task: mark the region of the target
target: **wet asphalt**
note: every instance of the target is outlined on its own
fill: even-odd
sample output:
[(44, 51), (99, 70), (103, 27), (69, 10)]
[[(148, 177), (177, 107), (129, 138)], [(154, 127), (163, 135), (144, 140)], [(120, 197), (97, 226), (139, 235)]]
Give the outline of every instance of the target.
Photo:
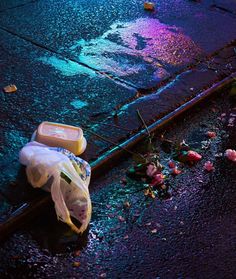
[[(236, 23), (236, 1), (207, 0), (203, 1), (176, 0), (170, 1), (154, 1), (157, 9), (153, 12), (143, 11), (143, 1), (126, 1), (42, 0), (3, 0), (0, 4), (0, 88), (12, 83), (17, 85), (18, 91), (14, 94), (0, 93), (0, 168), (0, 222), (4, 221), (17, 208), (38, 195), (27, 183), (24, 171), (18, 161), (18, 153), (21, 147), (28, 142), (33, 132), (41, 122), (46, 120), (75, 125), (89, 125), (100, 131), (99, 123), (114, 124), (113, 117), (115, 113), (120, 114), (119, 125), (125, 125), (126, 130), (114, 131), (114, 127), (102, 132), (120, 140), (128, 136), (141, 127), (137, 123), (136, 108), (143, 109), (142, 116), (151, 123), (156, 117), (156, 106), (160, 117), (193, 96), (231, 73), (235, 70), (235, 47)], [(135, 162), (135, 158), (129, 158), (90, 185), (93, 208), (92, 220), (88, 230), (81, 238), (71, 233), (65, 225), (56, 221), (53, 205), (44, 209), (32, 223), (24, 226), (0, 246), (0, 278), (181, 278), (235, 278), (236, 268), (235, 248), (236, 244), (235, 191), (236, 182), (235, 165), (221, 156), (227, 148), (236, 149), (235, 121), (235, 101), (228, 96), (229, 91), (225, 90), (222, 96), (209, 100), (156, 135), (154, 140), (167, 176), (170, 197), (166, 200), (158, 197), (153, 200), (144, 195), (145, 182), (126, 177), (126, 172)], [(203, 155), (203, 159), (194, 166), (182, 166), (183, 173), (175, 177), (170, 176), (167, 164), (173, 154), (164, 151), (161, 141), (161, 134), (175, 145), (184, 140)], [(88, 160), (96, 158), (110, 145), (97, 139), (91, 139), (89, 151)], [(211, 160), (215, 167), (214, 172), (208, 173), (202, 169), (206, 160)], [(216, 139), (209, 140), (206, 136), (208, 129), (217, 133)], [(145, 155), (147, 143), (138, 146), (136, 151)]]
[[(0, 253), (1, 266), (0, 270), (1, 278), (195, 278), (235, 278), (236, 266), (235, 250), (236, 246), (236, 187), (236, 180), (235, 163), (228, 160), (222, 155), (227, 148), (236, 148), (235, 120), (235, 101), (228, 96), (229, 89), (223, 94), (206, 102), (180, 118), (174, 123), (156, 134), (154, 138), (154, 145), (157, 149), (168, 180), (170, 197), (164, 200), (159, 197), (154, 199), (144, 196), (145, 183), (127, 177), (127, 170), (135, 164), (135, 158), (129, 158), (90, 185), (91, 196), (93, 204), (93, 211), (91, 223), (87, 232), (81, 238), (70, 232), (67, 227), (57, 221), (52, 207), (45, 209), (37, 219), (13, 235), (1, 246)], [(184, 140), (188, 143), (191, 149), (198, 151), (203, 157), (201, 161), (192, 166), (181, 165), (182, 173), (175, 177), (169, 174), (168, 162), (174, 155), (164, 148), (161, 135), (172, 142), (174, 146)], [(208, 172), (203, 169), (203, 165), (209, 159), (216, 169), (212, 172)], [(136, 147), (136, 152), (146, 153), (147, 144), (145, 143)], [(214, 131), (218, 136), (214, 139), (210, 139), (205, 135), (209, 131)]]

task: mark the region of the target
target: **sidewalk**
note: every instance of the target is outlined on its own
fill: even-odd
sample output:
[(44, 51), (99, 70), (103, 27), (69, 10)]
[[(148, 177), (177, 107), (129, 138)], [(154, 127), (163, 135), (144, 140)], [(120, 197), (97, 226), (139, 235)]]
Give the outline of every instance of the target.
[[(42, 121), (51, 121), (74, 125), (80, 125), (117, 143), (121, 143), (142, 129), (136, 112), (138, 108), (148, 125), (172, 112), (204, 90), (227, 77), (236, 71), (235, 41), (236, 37), (236, 9), (233, 1), (205, 1), (199, 2), (183, 0), (175, 1), (156, 1), (156, 11), (151, 13), (143, 10), (143, 1), (109, 1), (105, 6), (104, 1), (47, 0), (31, 1), (10, 0), (0, 2), (0, 88), (12, 83), (16, 84), (18, 91), (13, 94), (0, 93), (0, 109), (1, 113), (0, 126), (0, 165), (1, 169), (0, 196), (0, 223), (6, 221), (16, 209), (22, 208), (40, 195), (27, 184), (24, 172), (18, 162), (18, 152), (23, 145), (28, 142), (33, 132)], [(115, 146), (85, 132), (89, 145), (83, 157), (91, 163)], [(114, 128), (120, 125), (123, 129)]]
[[(27, 1), (10, 1), (0, 1), (0, 20), (1, 88), (13, 82), (19, 90), (11, 96), (1, 92), (1, 115), (0, 126), (2, 132), (0, 136), (1, 151), (1, 178), (0, 193), (5, 205), (1, 211), (7, 214), (16, 208), (31, 200), (35, 194), (22, 179), (18, 158), (19, 149), (30, 139), (32, 133), (42, 121), (46, 120), (75, 125), (82, 125), (119, 143), (140, 129), (140, 123), (136, 116), (136, 109), (140, 110), (145, 120), (149, 124), (174, 110), (206, 88), (234, 72), (236, 68), (235, 48), (236, 28), (235, 5), (230, 1), (206, 1), (202, 2), (186, 1), (156, 1), (156, 11), (152, 13), (143, 10), (143, 1), (111, 1), (105, 5), (103, 1)], [(112, 146), (87, 133), (89, 145), (84, 158), (91, 162), (100, 156)], [(123, 127), (123, 130), (113, 128), (117, 124)]]

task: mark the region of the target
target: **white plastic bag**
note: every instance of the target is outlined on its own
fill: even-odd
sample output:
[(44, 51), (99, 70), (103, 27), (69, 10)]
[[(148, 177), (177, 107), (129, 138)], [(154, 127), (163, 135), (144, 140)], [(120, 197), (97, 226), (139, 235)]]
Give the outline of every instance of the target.
[[(55, 208), (58, 219), (66, 223), (77, 233), (82, 233), (87, 227), (90, 221), (92, 208), (88, 187), (90, 181), (91, 171), (89, 164), (85, 161), (77, 157), (72, 153), (62, 148), (53, 147), (49, 147), (34, 141), (25, 145), (20, 152), (20, 163), (26, 166), (26, 171), (28, 180), (33, 187), (38, 188), (42, 188), (47, 191), (51, 192), (52, 198), (55, 204)], [(81, 228), (76, 227), (72, 221), (70, 216), (72, 216), (81, 222)]]

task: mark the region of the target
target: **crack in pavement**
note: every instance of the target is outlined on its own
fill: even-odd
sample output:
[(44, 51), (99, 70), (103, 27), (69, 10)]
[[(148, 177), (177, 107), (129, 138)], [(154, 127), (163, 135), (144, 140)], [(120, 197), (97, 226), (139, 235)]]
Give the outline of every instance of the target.
[(0, 10), (0, 13), (2, 13), (6, 11), (14, 9), (28, 5), (39, 1), (40, 0), (32, 0), (23, 4), (20, 4), (16, 6), (6, 8), (2, 10)]
[(211, 4), (211, 8), (217, 11), (221, 11), (235, 16), (236, 14), (236, 12), (230, 10), (224, 7), (216, 5), (217, 4), (213, 4), (212, 6)]

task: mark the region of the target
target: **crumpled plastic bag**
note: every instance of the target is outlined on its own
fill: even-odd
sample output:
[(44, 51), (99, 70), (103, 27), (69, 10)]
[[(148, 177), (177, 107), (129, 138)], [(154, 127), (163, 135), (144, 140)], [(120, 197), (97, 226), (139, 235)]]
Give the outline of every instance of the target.
[[(51, 193), (52, 198), (55, 204), (55, 208), (58, 219), (68, 224), (75, 232), (80, 233), (86, 230), (91, 218), (92, 207), (88, 187), (91, 175), (91, 169), (88, 163), (80, 158), (76, 157), (73, 153), (65, 149), (56, 147), (49, 147), (43, 144), (34, 141), (25, 145), (21, 150), (19, 155), (20, 163), (26, 166), (26, 172), (29, 183), (35, 188), (41, 188)], [(71, 221), (71, 216), (77, 219), (81, 224), (80, 229)]]

